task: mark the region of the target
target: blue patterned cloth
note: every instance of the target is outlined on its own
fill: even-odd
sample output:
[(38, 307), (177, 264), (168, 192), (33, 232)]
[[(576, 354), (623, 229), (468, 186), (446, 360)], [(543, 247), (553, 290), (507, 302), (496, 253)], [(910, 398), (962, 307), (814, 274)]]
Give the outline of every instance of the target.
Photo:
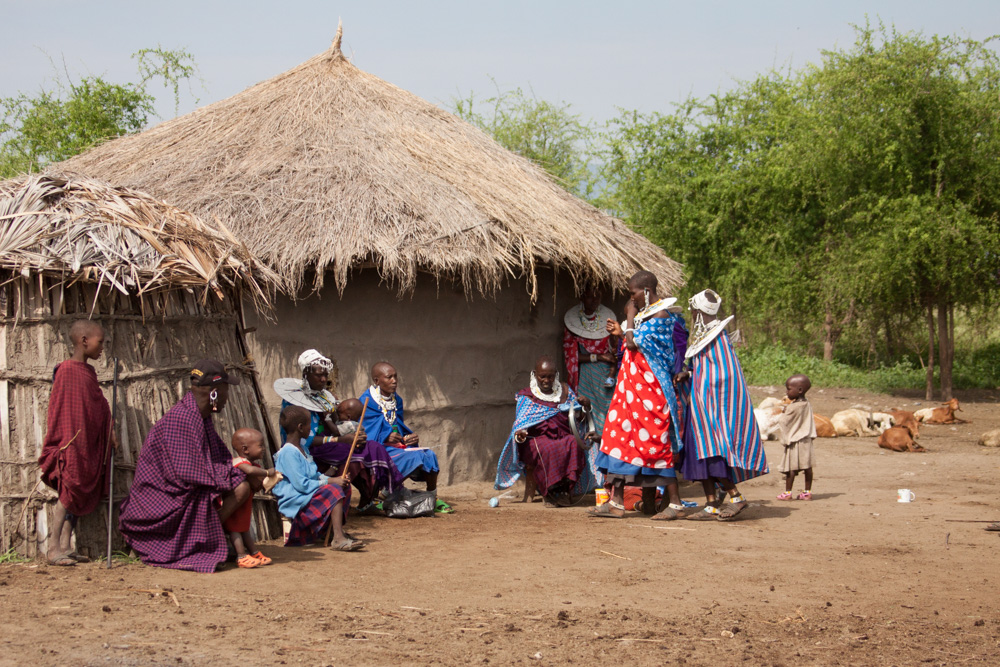
[[(680, 436), (681, 413), (673, 382), (674, 373), (679, 372), (678, 358), (682, 363), (686, 347), (687, 333), (683, 317), (678, 314), (668, 312), (666, 317), (661, 318), (655, 317), (648, 319), (637, 325), (633, 334), (633, 340), (642, 352), (658, 382), (668, 405), (671, 418), (671, 447), (675, 453), (683, 446)], [(678, 356), (681, 339), (684, 344)]]
[(423, 447), (411, 448), (402, 448), (391, 445), (385, 445), (385, 441), (395, 428), (403, 436), (414, 433), (404, 422), (403, 400), (396, 392), (395, 397), (396, 406), (395, 419), (390, 423), (381, 409), (376, 399), (367, 392), (358, 399), (363, 403), (368, 395), (369, 401), (368, 409), (365, 413), (363, 424), (367, 437), (371, 440), (382, 444), (402, 476), (408, 478), (416, 474), (435, 472), (439, 471), (439, 463), (434, 451)]
[[(495, 489), (505, 489), (512, 486), (524, 472), (525, 468), (520, 459), (514, 437), (516, 431), (533, 427), (563, 412), (580, 407), (576, 393), (567, 386), (567, 399), (557, 406), (543, 405), (524, 395), (515, 395), (516, 405), (515, 420), (500, 455), (495, 483)], [(596, 483), (588, 465), (581, 471), (581, 475), (572, 492), (579, 495), (593, 490)]]

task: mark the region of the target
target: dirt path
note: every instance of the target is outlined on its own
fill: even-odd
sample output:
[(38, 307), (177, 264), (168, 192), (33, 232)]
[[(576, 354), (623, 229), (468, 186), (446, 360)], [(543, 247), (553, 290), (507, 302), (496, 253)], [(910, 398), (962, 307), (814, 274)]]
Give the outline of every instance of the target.
[[(370, 542), (368, 552), (342, 555), (319, 548), (264, 547), (276, 564), (253, 572), (230, 569), (209, 576), (126, 564), (108, 571), (95, 564), (66, 569), (34, 564), (0, 565), (0, 604), (6, 612), (0, 642), (0, 665), (491, 664), (915, 664), (995, 664), (1000, 653), (1000, 535), (982, 530), (985, 524), (949, 522), (945, 519), (1000, 519), (1000, 452), (975, 445), (980, 432), (1000, 427), (1000, 411), (989, 395), (963, 405), (969, 425), (925, 427), (921, 439), (928, 454), (895, 454), (878, 449), (873, 438), (818, 440), (815, 501), (780, 503), (781, 478), (776, 472), (741, 486), (753, 505), (740, 522), (655, 524), (638, 515), (619, 521), (588, 519), (581, 508), (558, 510), (504, 501), (498, 509), (488, 509), (489, 484), (468, 484), (446, 490), (458, 510), (454, 515), (421, 520), (353, 519), (351, 530)], [(856, 403), (912, 409), (912, 400), (830, 389), (811, 394), (815, 410), (826, 415)], [(897, 487), (915, 491), (914, 504), (896, 503)], [(772, 466), (781, 456), (774, 442), (766, 446)], [(698, 500), (698, 488), (686, 485), (683, 496)], [(170, 589), (177, 601), (145, 591)]]

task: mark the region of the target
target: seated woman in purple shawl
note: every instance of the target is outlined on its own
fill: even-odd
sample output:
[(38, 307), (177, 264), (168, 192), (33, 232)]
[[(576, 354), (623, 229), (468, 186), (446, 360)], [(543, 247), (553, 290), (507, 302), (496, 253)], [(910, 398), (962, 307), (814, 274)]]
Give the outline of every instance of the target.
[[(291, 404), (306, 409), (311, 415), (311, 428), (309, 436), (302, 443), (305, 450), (315, 461), (321, 472), (333, 475), (347, 473), (359, 493), (358, 512), (371, 512), (381, 491), (391, 494), (402, 485), (403, 478), (386, 451), (378, 442), (368, 440), (363, 428), (359, 428), (358, 443), (345, 471), (342, 470), (353, 440), (356, 427), (338, 424), (336, 412), (339, 401), (327, 388), (333, 361), (312, 349), (302, 353), (297, 361), (302, 373), (302, 378), (283, 378), (274, 382), (274, 389), (282, 399), (282, 410)], [(284, 443), (286, 434), (283, 428), (281, 434)]]
[(578, 444), (570, 428), (568, 411), (577, 407), (590, 408), (589, 398), (579, 396), (567, 385), (560, 384), (554, 360), (547, 355), (539, 358), (532, 373), (530, 386), (516, 395), (516, 414), (511, 433), (501, 453), (495, 485), (497, 489), (508, 488), (523, 474), (527, 474), (525, 500), (530, 499), (532, 483), (550, 507), (567, 506), (570, 490), (577, 494), (589, 492), (590, 486), (586, 471), (588, 463), (586, 454)]
[(222, 410), (227, 403), (230, 385), (238, 385), (239, 379), (228, 375), (219, 361), (201, 360), (191, 372), (191, 389), (151, 429), (140, 451), (129, 495), (121, 503), (119, 527), (126, 542), (147, 565), (212, 573), (227, 557), (227, 542), (222, 523), (261, 486), (262, 482), (245, 479), (245, 474), (232, 464), (232, 454), (215, 429), (211, 416)]

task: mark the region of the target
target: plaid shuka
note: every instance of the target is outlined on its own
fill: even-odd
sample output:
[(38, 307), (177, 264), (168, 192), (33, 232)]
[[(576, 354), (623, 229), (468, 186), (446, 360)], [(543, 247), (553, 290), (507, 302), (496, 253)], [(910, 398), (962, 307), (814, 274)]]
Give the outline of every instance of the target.
[[(530, 390), (516, 394), (516, 414), (510, 433), (501, 452), (495, 482), (495, 489), (505, 489), (511, 487), (524, 472), (525, 467), (519, 456), (517, 444), (514, 440), (514, 433), (521, 429), (528, 429), (572, 408), (579, 407), (576, 394), (571, 388), (567, 387), (567, 397), (565, 403), (557, 404), (540, 402), (530, 395)], [(594, 488), (594, 478), (589, 466), (584, 466), (574, 487), (574, 493), (586, 493)]]
[(342, 502), (342, 508), (346, 517), (349, 501), (349, 486), (346, 493), (344, 489), (334, 484), (324, 484), (315, 493), (312, 498), (293, 519), (285, 546), (301, 546), (314, 543), (325, 539), (327, 526), (338, 503)]
[(56, 366), (47, 417), (47, 431), (39, 461), (43, 482), (58, 491), (60, 503), (74, 516), (83, 516), (93, 511), (106, 491), (107, 481), (107, 458), (110, 451), (111, 413), (108, 403), (99, 386), (95, 369), (87, 363), (70, 359)]
[(211, 572), (228, 557), (226, 539), (214, 502), (224, 493), (235, 489), (245, 478), (244, 473), (232, 465), (232, 454), (216, 432), (211, 417), (205, 418), (200, 414), (193, 393), (189, 392), (151, 428), (139, 454), (134, 479), (127, 498), (121, 504), (119, 527), (126, 541), (145, 564), (169, 568)]

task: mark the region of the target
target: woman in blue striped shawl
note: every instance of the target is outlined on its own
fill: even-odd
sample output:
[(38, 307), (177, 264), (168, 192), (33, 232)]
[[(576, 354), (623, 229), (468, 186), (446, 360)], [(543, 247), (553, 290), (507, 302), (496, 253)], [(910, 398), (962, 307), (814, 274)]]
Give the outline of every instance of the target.
[[(725, 329), (732, 317), (719, 321), (717, 315), (722, 300), (713, 290), (704, 290), (690, 300), (695, 329), (686, 353), (691, 369), (691, 383), (684, 383), (688, 395), (680, 470), (686, 479), (702, 481), (707, 503), (702, 510), (687, 516), (688, 520), (731, 520), (747, 507), (747, 502), (737, 488), (736, 483), (768, 473), (768, 469), (761, 439), (744, 375)], [(716, 486), (729, 495), (729, 502), (720, 510), (726, 495), (716, 496)]]

